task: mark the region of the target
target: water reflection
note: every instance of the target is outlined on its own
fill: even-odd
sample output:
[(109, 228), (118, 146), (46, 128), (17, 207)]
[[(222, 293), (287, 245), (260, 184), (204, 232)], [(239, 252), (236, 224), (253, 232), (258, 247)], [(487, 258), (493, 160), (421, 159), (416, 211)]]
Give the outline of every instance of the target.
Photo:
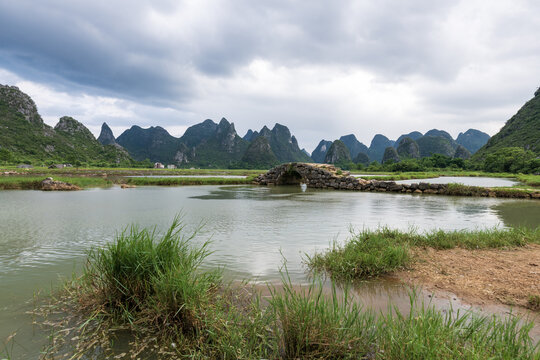
[[(187, 232), (196, 229), (203, 220), (206, 224), (195, 241), (203, 242), (211, 238), (213, 254), (205, 266), (211, 267), (223, 267), (227, 278), (256, 279), (261, 282), (279, 279), (279, 268), (285, 257), (292, 280), (296, 283), (305, 282), (304, 254), (326, 249), (334, 241), (341, 242), (349, 238), (349, 228), (357, 229), (387, 226), (404, 230), (413, 227), (421, 231), (438, 228), (451, 230), (523, 225), (536, 227), (540, 225), (540, 202), (507, 199), (434, 196), (417, 196), (406, 194), (371, 193), (307, 189), (296, 186), (262, 187), (244, 185), (232, 186), (142, 187), (126, 190), (117, 188), (88, 190), (76, 192), (0, 191), (0, 298), (0, 339), (5, 339), (21, 323), (19, 333), (32, 334), (31, 320), (25, 312), (31, 308), (33, 293), (39, 289), (47, 290), (57, 285), (59, 275), (66, 276), (79, 271), (87, 252), (92, 246), (102, 246), (112, 241), (116, 232), (133, 223), (145, 226), (167, 227), (176, 214), (183, 212)], [(379, 287), (380, 297), (372, 292), (364, 292), (365, 300), (376, 304), (384, 294), (391, 296), (391, 288), (385, 289)], [(25, 337), (25, 344), (33, 342)]]

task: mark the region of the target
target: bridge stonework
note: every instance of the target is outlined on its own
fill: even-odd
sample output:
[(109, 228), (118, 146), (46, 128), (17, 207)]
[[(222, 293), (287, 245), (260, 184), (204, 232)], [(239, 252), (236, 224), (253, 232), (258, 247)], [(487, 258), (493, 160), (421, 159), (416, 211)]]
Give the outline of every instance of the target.
[(397, 184), (393, 181), (388, 181), (366, 180), (352, 176), (348, 173), (328, 164), (298, 163), (286, 163), (269, 170), (266, 174), (261, 174), (254, 180), (257, 184), (264, 185), (287, 185), (305, 183), (309, 188), (331, 189), (365, 191), (390, 192), (419, 193), (433, 194), (440, 193), (446, 193), (447, 189), (447, 185), (437, 184), (430, 184), (424, 183), (408, 185), (404, 184)]
[(261, 185), (282, 185), (305, 184), (310, 188), (384, 192), (426, 194), (439, 194), (459, 196), (469, 196), (540, 199), (540, 191), (530, 191), (526, 192), (502, 190), (472, 186), (450, 187), (445, 184), (431, 184), (423, 182), (410, 184), (398, 184), (393, 181), (387, 181), (367, 180), (352, 176), (347, 172), (328, 164), (300, 163), (286, 163), (278, 166), (255, 178), (253, 183)]

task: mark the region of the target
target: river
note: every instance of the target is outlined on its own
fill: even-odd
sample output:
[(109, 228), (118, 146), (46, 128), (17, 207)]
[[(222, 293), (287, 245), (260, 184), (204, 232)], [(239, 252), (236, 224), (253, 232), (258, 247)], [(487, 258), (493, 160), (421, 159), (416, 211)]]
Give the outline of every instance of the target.
[(540, 226), (540, 202), (521, 200), (435, 196), (412, 196), (408, 194), (395, 194), (302, 189), (298, 187), (212, 186), (186, 186), (181, 187), (143, 187), (122, 190), (118, 187), (70, 192), (0, 191), (0, 340), (6, 339), (11, 333), (17, 332), (12, 358), (36, 358), (48, 335), (30, 327), (31, 317), (25, 313), (33, 308), (33, 294), (39, 290), (47, 291), (60, 284), (59, 277), (69, 276), (80, 269), (87, 251), (94, 246), (101, 246), (113, 240), (116, 233), (133, 223), (143, 226), (167, 227), (176, 214), (182, 214), (188, 233), (204, 223), (195, 241), (202, 242), (210, 239), (213, 252), (205, 266), (224, 268), (225, 276), (260, 281), (276, 281), (279, 277), (279, 268), (285, 257), (291, 278), (297, 283), (305, 282), (305, 269), (302, 263), (305, 253), (324, 250), (334, 241), (342, 242), (350, 235), (349, 230), (385, 226), (401, 229), (415, 228), (421, 231), (432, 229), (478, 229), (519, 225)]

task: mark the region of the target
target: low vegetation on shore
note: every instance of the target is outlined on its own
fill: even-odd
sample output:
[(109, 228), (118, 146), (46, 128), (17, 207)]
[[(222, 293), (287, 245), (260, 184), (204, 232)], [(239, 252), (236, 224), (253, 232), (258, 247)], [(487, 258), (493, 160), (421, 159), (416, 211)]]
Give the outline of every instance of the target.
[(520, 228), (477, 230), (442, 231), (442, 230), (420, 233), (414, 230), (402, 231), (382, 227), (376, 230), (364, 230), (352, 236), (347, 242), (341, 245), (334, 243), (330, 249), (322, 253), (316, 253), (307, 257), (307, 264), (312, 271), (328, 273), (332, 278), (340, 280), (355, 280), (378, 276), (403, 268), (410, 264), (414, 259), (410, 250), (414, 247), (430, 247), (436, 249), (449, 249), (457, 247), (468, 249), (479, 249), (513, 247), (517, 247), (532, 243), (540, 245), (540, 228), (532, 229)]
[[(0, 190), (40, 190), (42, 187), (42, 183), (45, 178), (42, 176), (0, 176)], [(81, 188), (104, 187), (113, 185), (113, 183), (110, 179), (99, 177), (77, 177), (61, 176), (57, 177), (55, 176), (54, 180), (72, 184)]]
[(253, 180), (252, 176), (244, 178), (239, 178), (207, 177), (203, 178), (191, 177), (173, 177), (151, 178), (146, 177), (134, 178), (128, 178), (126, 181), (127, 184), (141, 186), (146, 186), (150, 185), (159, 186), (168, 186), (191, 185), (222, 185), (245, 184), (250, 184)]
[[(53, 358), (60, 351), (71, 349), (75, 357), (94, 353), (97, 346), (108, 357), (118, 356), (171, 358), (224, 359), (401, 359), (405, 358), (436, 359), (540, 359), (540, 352), (529, 336), (531, 324), (521, 325), (518, 318), (483, 317), (472, 313), (440, 312), (428, 304), (419, 303), (411, 292), (411, 312), (403, 313), (391, 308), (384, 314), (376, 314), (355, 301), (348, 291), (339, 289), (333, 283), (329, 292), (318, 276), (306, 287), (293, 286), (284, 267), (282, 286), (270, 286), (270, 296), (264, 298), (247, 284), (240, 286), (225, 283), (218, 270), (205, 270), (201, 266), (210, 252), (208, 243), (196, 246), (193, 240), (194, 234), (186, 234), (179, 220), (175, 219), (169, 229), (163, 233), (153, 229), (130, 228), (119, 234), (111, 244), (91, 251), (83, 275), (67, 283), (48, 309), (53, 312), (68, 310), (77, 314), (76, 320), (57, 322), (49, 349), (45, 353), (45, 358)], [(508, 232), (509, 239), (504, 240), (498, 236), (481, 233), (471, 240), (458, 233), (434, 233), (436, 240), (423, 238), (419, 235), (393, 232), (380, 230), (380, 239), (399, 238), (394, 244), (408, 246), (437, 243), (441, 246), (472, 246), (475, 240), (482, 246), (511, 246), (538, 240), (537, 233)], [(129, 344), (120, 345), (118, 333), (129, 334)], [(377, 253), (384, 252), (385, 244), (383, 240), (376, 247)], [(398, 251), (387, 256), (393, 261), (401, 257)]]

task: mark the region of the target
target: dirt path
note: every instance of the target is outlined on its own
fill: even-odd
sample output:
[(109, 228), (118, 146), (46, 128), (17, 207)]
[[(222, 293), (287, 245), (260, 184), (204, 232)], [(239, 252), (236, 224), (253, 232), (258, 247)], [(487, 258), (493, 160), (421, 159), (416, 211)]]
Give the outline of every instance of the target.
[(452, 250), (415, 249), (415, 256), (418, 260), (407, 270), (396, 273), (397, 277), (407, 283), (423, 286), (432, 291), (441, 290), (452, 293), (472, 304), (482, 304), (499, 303), (529, 307), (528, 301), (530, 295), (540, 295), (540, 245), (529, 245), (522, 248), (506, 250), (497, 249), (481, 250), (451, 249)]

